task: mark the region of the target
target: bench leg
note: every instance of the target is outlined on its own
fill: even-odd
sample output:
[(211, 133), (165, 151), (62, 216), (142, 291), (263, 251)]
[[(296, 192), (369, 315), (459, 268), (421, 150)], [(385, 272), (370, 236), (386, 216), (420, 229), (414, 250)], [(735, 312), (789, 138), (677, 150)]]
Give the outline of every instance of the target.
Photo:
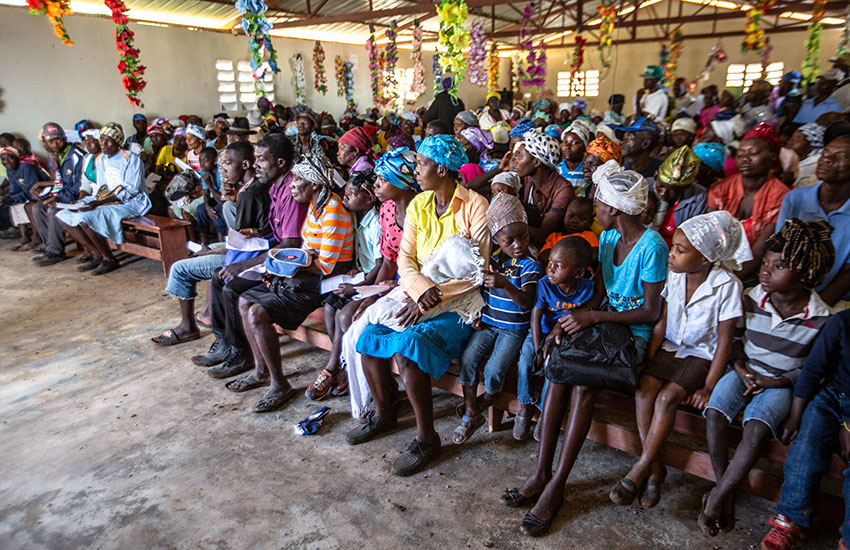
[(504, 428), (503, 423), (504, 415), (504, 411), (493, 406), (488, 409), (488, 414), (489, 432), (493, 432), (500, 431)]
[(187, 239), (185, 226), (171, 229), (161, 230), (160, 235), (161, 259), (165, 276), (168, 277), (171, 265), (177, 261), (184, 259), (188, 256), (186, 245)]

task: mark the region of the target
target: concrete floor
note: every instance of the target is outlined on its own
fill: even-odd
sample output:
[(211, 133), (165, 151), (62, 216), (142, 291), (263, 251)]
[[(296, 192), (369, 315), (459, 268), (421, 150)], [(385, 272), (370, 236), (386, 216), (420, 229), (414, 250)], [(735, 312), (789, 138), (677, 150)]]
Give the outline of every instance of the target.
[[(740, 498), (736, 531), (710, 540), (696, 527), (700, 496), (711, 484), (677, 471), (670, 471), (662, 503), (654, 510), (614, 506), (607, 498), (608, 489), (627, 471), (634, 457), (588, 441), (568, 485), (568, 498), (549, 536), (535, 541), (517, 530), (524, 511), (505, 508), (497, 500), (503, 488), (517, 486), (533, 469), (537, 448), (535, 442), (516, 443), (507, 431), (494, 434), (479, 432), (469, 444), (455, 447), (449, 438), (457, 423), (452, 410), (458, 398), (437, 392), (438, 427), (445, 447), (441, 462), (426, 472), (406, 479), (391, 475), (388, 463), (411, 441), (413, 418), (408, 409), (397, 433), (353, 449), (344, 442), (343, 433), (354, 425), (343, 398), (326, 402), (334, 411), (317, 437), (296, 437), (292, 426), (317, 408), (301, 396), (282, 412), (259, 416), (250, 410), (259, 393), (233, 394), (188, 361), (188, 356), (207, 348), (210, 339), (165, 349), (153, 347), (148, 338), (177, 322), (177, 303), (162, 294), (164, 280), (158, 262), (138, 260), (103, 278), (78, 273), (73, 260), (47, 268), (33, 267), (29, 253), (12, 252), (9, 240), (0, 244), (0, 420), (3, 428), (0, 434), (0, 549), (87, 549), (398, 548), (737, 549), (757, 548), (774, 505), (747, 495)], [(326, 353), (294, 341), (282, 345), (286, 369), (297, 387), (304, 389), (327, 358)], [(831, 531), (821, 533), (801, 547), (813, 549), (836, 548), (837, 535)]]

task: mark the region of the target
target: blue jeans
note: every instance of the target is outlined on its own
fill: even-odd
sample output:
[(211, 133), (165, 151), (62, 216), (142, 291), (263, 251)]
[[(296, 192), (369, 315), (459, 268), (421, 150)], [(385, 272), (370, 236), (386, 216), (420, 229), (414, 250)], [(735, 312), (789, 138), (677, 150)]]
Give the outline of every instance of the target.
[[(515, 359), (526, 337), (528, 330), (519, 330), (505, 329), (482, 324), (482, 330), (474, 331), (462, 355), (459, 383), (464, 386), (476, 386), (479, 382), (479, 376), (478, 365), (489, 352), (490, 356), (484, 368), (485, 391), (490, 394), (498, 393), (503, 387), (505, 374)], [(521, 368), (518, 364), (518, 374), (517, 391), (519, 402), (523, 404), (533, 404), (534, 400), (531, 394), (530, 370)]]
[[(787, 454), (784, 469), (784, 480), (781, 492), (781, 498), (777, 508), (778, 512), (800, 525), (810, 527), (815, 508), (817, 493), (822, 476), (829, 466), (833, 455), (839, 448), (839, 431), (845, 429), (841, 423), (850, 418), (850, 396), (839, 394), (833, 387), (824, 387), (807, 406), (803, 415), (799, 433)], [(845, 502), (845, 517), (840, 534), (846, 543), (850, 540), (850, 468), (844, 471), (843, 493)]]
[(228, 228), (236, 228), (236, 205), (232, 202), (228, 200), (222, 204), (222, 216), (223, 216)]
[(770, 427), (774, 437), (780, 437), (780, 425), (790, 412), (793, 396), (793, 388), (767, 388), (762, 392), (753, 396), (743, 397), (746, 387), (735, 370), (731, 369), (718, 381), (703, 412), (704, 417), (708, 409), (713, 409), (719, 412), (731, 423), (743, 407), (744, 409), (743, 425), (752, 420), (759, 420)]
[(201, 256), (193, 257), (178, 261), (172, 265), (169, 275), (166, 292), (175, 297), (185, 300), (193, 299), (197, 296), (196, 287), (198, 282), (211, 279), (215, 270), (222, 266), (225, 258), (225, 254), (209, 254)]
[(223, 202), (213, 207), (218, 216), (216, 220), (212, 220), (203, 204), (199, 206), (196, 212), (196, 229), (201, 233), (205, 235), (211, 234), (210, 227), (211, 223), (213, 233), (227, 234), (228, 230), (227, 223), (223, 214)]

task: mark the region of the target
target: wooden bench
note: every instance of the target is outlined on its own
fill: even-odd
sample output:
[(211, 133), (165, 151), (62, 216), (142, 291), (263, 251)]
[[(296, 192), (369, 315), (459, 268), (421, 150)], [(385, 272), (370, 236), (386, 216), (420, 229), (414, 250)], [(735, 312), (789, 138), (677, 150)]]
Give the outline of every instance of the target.
[(110, 240), (110, 247), (131, 254), (159, 261), (162, 263), (164, 274), (168, 276), (171, 265), (177, 261), (185, 258), (189, 255), (186, 248), (187, 238), (187, 229), (191, 224), (187, 221), (152, 215), (122, 219), (124, 243), (118, 245)]
[[(664, 464), (710, 481), (715, 481), (705, 441), (705, 420), (699, 412), (683, 405), (677, 413), (672, 433), (660, 456)], [(603, 390), (596, 401), (593, 421), (587, 439), (636, 455), (640, 454), (641, 446), (635, 419), (634, 396)], [(763, 456), (740, 487), (747, 492), (775, 502), (779, 499), (787, 447), (774, 439), (769, 444)], [(829, 524), (838, 525), (842, 522), (844, 509), (841, 487), (845, 465), (837, 456), (833, 456), (832, 464), (823, 481), (819, 498), (819, 517)], [(284, 330), (279, 328), (278, 332), (329, 351), (332, 343), (325, 330), (323, 313), (320, 309), (313, 312), (297, 330)], [(516, 395), (507, 390), (515, 389), (515, 369), (507, 376), (505, 390), (497, 394), (494, 404), (489, 411), (489, 428), (491, 432), (503, 429), (505, 413), (515, 414), (521, 409)], [(432, 379), (433, 386), (455, 395), (463, 396), (457, 375), (450, 370), (439, 379)], [(741, 425), (732, 425), (728, 441), (734, 447), (740, 442), (742, 431)]]

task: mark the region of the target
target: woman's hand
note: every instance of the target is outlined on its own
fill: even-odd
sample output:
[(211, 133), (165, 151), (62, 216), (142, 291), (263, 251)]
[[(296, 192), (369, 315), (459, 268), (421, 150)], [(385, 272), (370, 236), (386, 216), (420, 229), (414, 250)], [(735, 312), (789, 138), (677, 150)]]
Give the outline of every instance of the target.
[(409, 297), (406, 297), (403, 303), (402, 309), (396, 314), (395, 318), (399, 320), (399, 324), (403, 327), (406, 328), (416, 323), (422, 314), (418, 304)]
[(418, 301), (418, 305), (423, 311), (427, 311), (437, 306), (441, 301), (442, 293), (439, 288), (435, 286), (430, 288), (421, 295)]
[(380, 296), (372, 296), (358, 302), (358, 307), (352, 317), (352, 322), (357, 320), (360, 316), (364, 310), (374, 303)]
[(560, 318), (558, 322), (563, 331), (570, 335), (585, 329), (597, 323), (594, 311), (587, 309), (576, 309)]

